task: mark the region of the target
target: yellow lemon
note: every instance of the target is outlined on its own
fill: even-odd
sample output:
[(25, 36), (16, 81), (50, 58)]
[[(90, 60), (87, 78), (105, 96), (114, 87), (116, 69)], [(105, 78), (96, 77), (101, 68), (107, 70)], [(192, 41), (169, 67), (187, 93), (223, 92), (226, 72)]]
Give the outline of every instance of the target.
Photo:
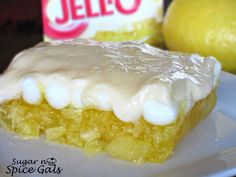
[(168, 49), (178, 51), (190, 53), (198, 53), (204, 56), (214, 56), (222, 63), (224, 71), (225, 70), (236, 74), (236, 0), (174, 0), (169, 7), (166, 15), (164, 21), (163, 28), (164, 38)]

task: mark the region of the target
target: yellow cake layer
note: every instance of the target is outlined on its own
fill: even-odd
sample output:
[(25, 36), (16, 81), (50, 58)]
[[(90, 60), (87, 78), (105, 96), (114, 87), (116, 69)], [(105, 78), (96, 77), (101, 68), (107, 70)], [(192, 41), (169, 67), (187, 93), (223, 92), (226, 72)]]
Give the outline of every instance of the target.
[(93, 154), (98, 152), (105, 151), (112, 156), (137, 163), (150, 162), (164, 162), (173, 152), (174, 148), (179, 141), (205, 117), (209, 114), (214, 107), (216, 102), (216, 95), (214, 91), (206, 98), (196, 103), (190, 112), (183, 118), (184, 110), (180, 111), (177, 121), (171, 124), (164, 126), (159, 126), (153, 125), (147, 122), (142, 118), (138, 121), (134, 123), (125, 123), (120, 120), (111, 112), (102, 111), (93, 109), (84, 109), (86, 110), (77, 109), (71, 106), (60, 110), (56, 110), (46, 103), (45, 101), (38, 105), (30, 105), (21, 100), (13, 100), (5, 103), (0, 106), (0, 126), (16, 133), (26, 138), (34, 137), (38, 137), (45, 134), (47, 140), (63, 144), (67, 144), (79, 147), (83, 149), (89, 154)]

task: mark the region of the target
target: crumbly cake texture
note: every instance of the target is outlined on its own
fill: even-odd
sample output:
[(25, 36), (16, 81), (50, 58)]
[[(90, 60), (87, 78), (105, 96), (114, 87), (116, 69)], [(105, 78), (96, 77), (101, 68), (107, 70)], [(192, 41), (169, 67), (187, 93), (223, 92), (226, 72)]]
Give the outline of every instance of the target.
[(212, 57), (204, 58), (197, 55), (189, 55), (165, 51), (151, 47), (147, 45), (133, 42), (114, 43), (108, 42), (99, 42), (88, 40), (80, 40), (76, 41), (58, 41), (40, 44), (17, 55), (0, 79), (0, 126), (26, 137), (38, 137), (45, 134), (47, 140), (81, 147), (87, 152), (92, 154), (103, 150), (118, 158), (138, 163), (147, 162), (161, 162), (165, 160), (171, 155), (176, 144), (213, 109), (216, 101), (215, 91), (219, 76), (221, 66), (219, 62)]

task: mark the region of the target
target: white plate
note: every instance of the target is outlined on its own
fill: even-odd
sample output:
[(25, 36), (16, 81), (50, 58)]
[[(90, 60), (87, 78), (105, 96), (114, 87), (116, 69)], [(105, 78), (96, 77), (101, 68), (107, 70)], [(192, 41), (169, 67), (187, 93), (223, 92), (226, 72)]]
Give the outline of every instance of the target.
[(216, 107), (212, 114), (188, 135), (177, 147), (173, 156), (168, 161), (163, 164), (151, 164), (137, 165), (114, 159), (105, 155), (98, 155), (94, 157), (89, 157), (79, 150), (68, 146), (58, 145), (51, 143), (46, 143), (41, 140), (23, 140), (18, 138), (13, 134), (0, 129), (0, 177), (10, 176), (5, 173), (9, 171), (7, 166), (13, 162), (13, 158), (20, 160), (28, 159), (29, 160), (39, 160), (31, 167), (38, 169), (42, 160), (52, 157), (57, 159), (56, 168), (60, 167), (64, 170), (59, 174), (50, 173), (42, 175), (36, 171), (31, 174), (28, 173), (24, 174), (20, 173), (14, 174), (14, 176), (27, 177), (45, 176), (56, 177), (60, 176), (75, 177), (123, 177), (151, 177), (160, 176), (164, 177), (175, 176), (183, 177), (186, 176), (190, 177), (205, 176), (232, 176), (236, 174), (236, 77), (227, 73), (222, 73), (220, 86), (218, 90), (218, 95), (219, 99)]

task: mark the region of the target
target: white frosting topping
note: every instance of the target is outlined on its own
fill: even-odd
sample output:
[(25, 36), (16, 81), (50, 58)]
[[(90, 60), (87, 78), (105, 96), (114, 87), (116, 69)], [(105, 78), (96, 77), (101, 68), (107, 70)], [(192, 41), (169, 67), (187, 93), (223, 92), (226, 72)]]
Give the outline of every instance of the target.
[(133, 42), (114, 43), (106, 42), (97, 42), (90, 40), (79, 40), (77, 41), (56, 41), (49, 43), (42, 43), (17, 55), (3, 75), (0, 78), (0, 103), (5, 101), (22, 97), (28, 104), (39, 104), (42, 99), (42, 93), (50, 105), (56, 109), (62, 109), (70, 104), (77, 108), (83, 108), (92, 107), (106, 111), (113, 111), (116, 116), (121, 120), (127, 122), (135, 121), (142, 117), (149, 122), (156, 125), (165, 125), (175, 121), (179, 113), (180, 105), (183, 101), (186, 103), (186, 112), (190, 110), (196, 102), (204, 98), (216, 87), (219, 76), (221, 65), (217, 60), (211, 57), (205, 58), (195, 54), (191, 55), (170, 52), (154, 48), (145, 44), (141, 44)]

